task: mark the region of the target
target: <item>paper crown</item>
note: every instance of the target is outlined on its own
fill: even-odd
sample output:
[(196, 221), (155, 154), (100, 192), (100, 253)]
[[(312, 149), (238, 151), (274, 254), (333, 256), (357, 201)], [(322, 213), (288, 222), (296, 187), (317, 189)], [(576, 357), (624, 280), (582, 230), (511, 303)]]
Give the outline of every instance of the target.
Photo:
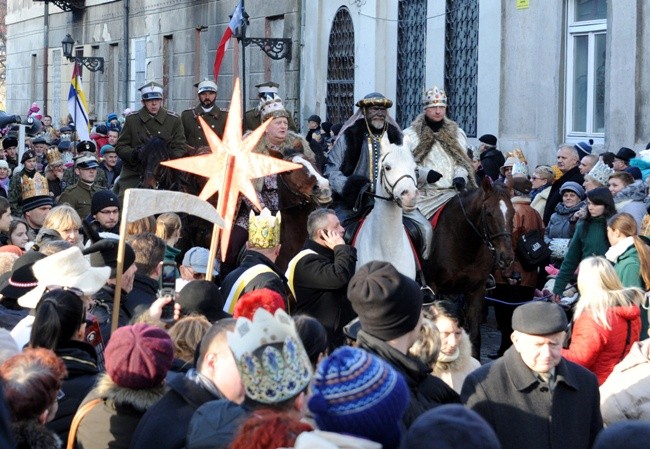
[(260, 307), (255, 313), (252, 320), (242, 317), (237, 319), (234, 332), (227, 332), (228, 344), (233, 354), (244, 385), (247, 397), (262, 404), (275, 404), (293, 398), (305, 389), (311, 380), (312, 372), (310, 361), (296, 330), (293, 320), (283, 309), (277, 309), (274, 315)]
[(283, 102), (281, 98), (277, 96), (266, 96), (260, 99), (259, 110), (260, 108), (262, 121), (264, 121), (269, 118), (284, 117), (288, 117), (288, 114), (284, 106)]
[(37, 171), (32, 179), (28, 175), (23, 175), (21, 180), (22, 182), (22, 197), (23, 201), (34, 197), (43, 196), (49, 196), (50, 195), (48, 183), (47, 179), (42, 175)]
[(423, 102), (424, 108), (437, 107), (437, 106), (446, 107), (447, 105), (447, 98), (446, 94), (444, 90), (440, 89), (436, 86), (434, 86), (425, 92), (423, 96)]
[(52, 148), (47, 151), (46, 157), (48, 162), (48, 166), (62, 164), (64, 163), (61, 153), (57, 148)]
[(281, 216), (279, 211), (275, 217), (271, 213), (269, 209), (264, 208), (258, 216), (251, 209), (249, 216), (249, 229), (248, 242), (250, 246), (263, 249), (272, 248), (280, 244), (280, 236)]
[(587, 175), (592, 178), (597, 182), (604, 186), (607, 186), (609, 178), (615, 171), (606, 164), (600, 160), (599, 160), (589, 172)]
[(520, 160), (516, 160), (513, 165), (512, 172), (512, 176), (519, 175), (523, 175), (527, 177), (529, 173), (528, 167), (526, 163)]

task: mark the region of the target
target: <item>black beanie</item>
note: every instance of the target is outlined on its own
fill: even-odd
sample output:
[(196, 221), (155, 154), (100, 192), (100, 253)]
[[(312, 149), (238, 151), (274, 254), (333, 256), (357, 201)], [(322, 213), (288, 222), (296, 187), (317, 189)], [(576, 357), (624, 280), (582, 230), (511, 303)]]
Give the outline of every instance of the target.
[[(102, 239), (83, 250), (83, 254), (86, 255), (90, 254), (90, 262), (93, 267), (100, 267), (107, 266), (111, 268), (110, 278), (116, 278), (117, 269), (117, 254), (119, 241), (115, 239)], [(125, 271), (133, 265), (136, 259), (134, 251), (128, 243), (125, 243), (125, 247), (123, 269)]]
[(398, 272), (391, 263), (374, 261), (363, 265), (351, 279), (348, 288), (348, 296), (354, 310), (358, 314), (362, 330), (384, 341), (392, 340), (406, 334), (415, 328), (420, 318), (423, 301), (423, 293), (416, 282)]
[(96, 215), (100, 211), (107, 207), (114, 206), (120, 208), (118, 197), (110, 190), (99, 190), (93, 194), (91, 202), (91, 214)]

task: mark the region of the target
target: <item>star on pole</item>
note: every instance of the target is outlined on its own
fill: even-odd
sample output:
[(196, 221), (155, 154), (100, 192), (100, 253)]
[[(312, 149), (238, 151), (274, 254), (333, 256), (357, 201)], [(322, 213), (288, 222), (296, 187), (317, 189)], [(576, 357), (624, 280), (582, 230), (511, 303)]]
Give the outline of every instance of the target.
[[(301, 168), (301, 165), (262, 154), (252, 152), (271, 120), (268, 120), (246, 137), (242, 139), (242, 115), (240, 93), (240, 82), (238, 77), (235, 82), (225, 129), (222, 141), (200, 116), (199, 120), (211, 150), (211, 154), (186, 157), (164, 162), (161, 164), (180, 170), (208, 178), (207, 182), (199, 196), (203, 200), (210, 198), (214, 193), (219, 192), (217, 211), (223, 218), (225, 223), (224, 231), (221, 237), (222, 261), (225, 257), (240, 193), (247, 197), (257, 209), (261, 209), (257, 194), (251, 180), (274, 174)], [(215, 248), (211, 248), (211, 257), (216, 253)], [(213, 233), (213, 240), (217, 240), (218, 232), (216, 237)], [(212, 266), (210, 260), (208, 266)]]

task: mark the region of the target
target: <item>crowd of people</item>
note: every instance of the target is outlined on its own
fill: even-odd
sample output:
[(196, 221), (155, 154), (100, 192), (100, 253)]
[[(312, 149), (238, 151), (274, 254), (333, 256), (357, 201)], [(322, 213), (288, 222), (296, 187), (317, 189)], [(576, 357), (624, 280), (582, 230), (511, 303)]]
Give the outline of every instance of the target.
[[(253, 152), (282, 158), (299, 152), (327, 177), (335, 197), (331, 208), (317, 208), (307, 216), (305, 243), (284, 269), (278, 265), (282, 226), (277, 174), (253, 181), (263, 209), (257, 212), (247, 199), (240, 200), (227, 253), (211, 267), (209, 247), (187, 245), (182, 234), (191, 219), (170, 211), (123, 224), (122, 199), (126, 190), (143, 184), (146, 146), (157, 138), (174, 158), (203, 152), (208, 142), (199, 117), (221, 138), (227, 114), (216, 106), (217, 84), (207, 79), (196, 84), (198, 104), (178, 115), (163, 108), (163, 87), (153, 81), (140, 88), (142, 107), (121, 117), (114, 113), (93, 126), (89, 141), (78, 141), (73, 123), (55, 129), (49, 116), (41, 116), (42, 126), (19, 150), (15, 128), (5, 130), (0, 157), (0, 444), (2, 448), (78, 449), (287, 448), (582, 448), (636, 447), (650, 432), (650, 349), (645, 293), (650, 287), (647, 184), (650, 166), (630, 148), (595, 156), (591, 142), (559, 146), (555, 164), (530, 167), (521, 149), (504, 155), (494, 134), (481, 135), (478, 147), (471, 147), (463, 129), (447, 116), (447, 93), (435, 85), (424, 93), (421, 114), (403, 131), (389, 113), (393, 101), (376, 91), (357, 101), (357, 111), (343, 124), (331, 124), (312, 114), (303, 137), (278, 93), (280, 86), (272, 82), (258, 84), (259, 105), (244, 115), (246, 133), (269, 121)], [(345, 227), (359, 221), (372, 207), (372, 194), (381, 175), (382, 148), (392, 143), (409, 149), (417, 166), (418, 208), (404, 212), (404, 219), (419, 233), (417, 253), (424, 260), (437, 257), (431, 253), (432, 217), (449, 201), (482, 185), (503, 184), (511, 191), (513, 264), (508, 270), (497, 269), (485, 304), (493, 306), (501, 340), (492, 362), (481, 365), (467, 335), (463, 299), (438, 298), (430, 304), (420, 282), (401, 273), (388, 261), (372, 261), (357, 268), (357, 251), (345, 237)], [(549, 247), (549, 256), (533, 266), (516, 250), (522, 238), (532, 236)], [(175, 265), (175, 294), (163, 290), (163, 266)], [(126, 242), (118, 263), (120, 239)]]

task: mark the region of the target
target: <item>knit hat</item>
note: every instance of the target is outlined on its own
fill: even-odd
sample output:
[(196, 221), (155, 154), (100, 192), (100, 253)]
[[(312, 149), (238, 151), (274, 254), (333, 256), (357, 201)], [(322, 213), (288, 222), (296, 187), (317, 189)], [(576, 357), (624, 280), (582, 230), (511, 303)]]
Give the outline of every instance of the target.
[(497, 145), (497, 137), (493, 135), (489, 134), (484, 134), (486, 135), (483, 135), (478, 139), (479, 141), (488, 145), (495, 146)]
[(105, 362), (106, 372), (114, 383), (121, 387), (133, 389), (146, 389), (158, 386), (163, 382), (174, 358), (172, 340), (162, 328), (142, 323), (130, 326), (120, 327), (113, 333), (105, 349)]
[(12, 147), (17, 147), (18, 144), (18, 140), (14, 137), (5, 137), (2, 141), (2, 145), (5, 150)]
[(348, 286), (348, 297), (354, 310), (358, 314), (362, 330), (384, 341), (392, 340), (406, 334), (415, 328), (420, 318), (423, 301), (423, 293), (415, 281), (398, 272), (393, 265), (387, 262), (373, 261), (362, 266), (351, 279)]
[(228, 345), (233, 353), (245, 390), (246, 398), (262, 404), (276, 404), (294, 398), (308, 386), (312, 373), (311, 363), (290, 316), (283, 309), (277, 309), (274, 315), (263, 308), (258, 308), (255, 312), (252, 320), (242, 317), (237, 319), (234, 332), (227, 332)]
[(510, 156), (505, 160), (504, 164), (500, 169), (500, 173), (505, 176), (505, 168), (510, 167), (514, 167), (515, 163), (519, 161), (516, 157), (512, 156)]
[(500, 449), (501, 445), (496, 434), (485, 419), (476, 412), (459, 404), (445, 404), (432, 409), (419, 416), (410, 426), (402, 443), (401, 449), (427, 449), (433, 447), (437, 449), (463, 449), (467, 448), (478, 449)]
[(206, 317), (209, 321), (213, 323), (221, 319), (230, 317), (231, 316), (223, 311), (223, 306), (224, 300), (218, 287), (212, 282), (204, 280), (193, 280), (186, 284), (180, 291), (177, 301), (181, 306), (182, 312), (187, 315), (197, 313)]
[(401, 420), (409, 402), (409, 394), (407, 385), (401, 374), (383, 360), (361, 349), (343, 346), (338, 348), (320, 363), (312, 381), (312, 395), (307, 405), (313, 414), (319, 429), (362, 437), (382, 444), (384, 448), (397, 448), (401, 438)]
[(650, 423), (643, 421), (624, 420), (610, 425), (599, 433), (594, 442), (593, 449), (617, 449), (621, 448), (630, 449), (645, 449), (650, 439)]
[(542, 301), (532, 301), (515, 308), (512, 318), (512, 328), (517, 331), (527, 334), (534, 335), (548, 335), (566, 331), (568, 323), (566, 314), (559, 304)]
[[(110, 267), (110, 279), (115, 278), (117, 274), (117, 255), (119, 242), (117, 239), (108, 238), (99, 240), (83, 250), (83, 255), (90, 255), (90, 262), (93, 267)], [(125, 243), (123, 270), (125, 271), (135, 263), (136, 256), (131, 246), (127, 243)]]
[(319, 125), (321, 124), (321, 120), (320, 116), (314, 114), (314, 115), (309, 116), (307, 120), (308, 122), (311, 121), (318, 123)]
[(566, 191), (570, 191), (575, 193), (581, 200), (584, 199), (585, 193), (584, 188), (577, 183), (577, 182), (572, 181), (568, 181), (564, 183), (563, 183), (561, 187), (560, 188), (560, 193), (562, 194)]
[(111, 113), (109, 113), (107, 117), (107, 122), (111, 122), (113, 120), (118, 120), (118, 116), (117, 113), (113, 112)]
[(581, 158), (592, 153), (592, 148), (593, 140), (591, 139), (590, 138), (589, 142), (580, 142), (574, 145), (574, 147), (578, 152), (580, 158)]
[(115, 207), (120, 208), (119, 200), (117, 196), (110, 190), (101, 190), (94, 193), (92, 197), (91, 204), (91, 216), (96, 214), (105, 208), (110, 207)]
[(607, 186), (609, 178), (615, 171), (603, 162), (600, 159), (589, 172), (587, 175), (592, 178), (603, 186)]

